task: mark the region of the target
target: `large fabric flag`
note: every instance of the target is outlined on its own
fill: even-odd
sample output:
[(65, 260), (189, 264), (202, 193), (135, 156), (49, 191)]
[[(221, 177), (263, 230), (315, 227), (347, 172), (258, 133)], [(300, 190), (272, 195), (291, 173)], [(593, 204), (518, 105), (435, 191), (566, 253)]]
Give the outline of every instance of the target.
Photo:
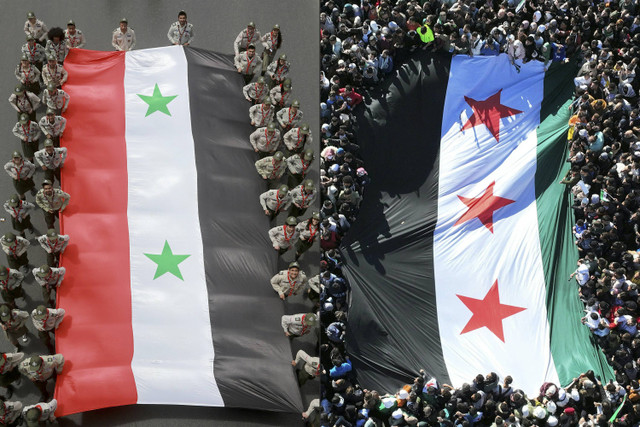
[(277, 261), (267, 237), (268, 222), (256, 204), (265, 184), (255, 177), (254, 156), (247, 143), (250, 130), (246, 103), (241, 94), (242, 81), (227, 56), (192, 48), (170, 47), (126, 52), (72, 51), (64, 63), (70, 77), (64, 88), (73, 99), (67, 112), (68, 123), (63, 142), (70, 154), (62, 174), (63, 188), (73, 198), (63, 218), (62, 231), (72, 237), (62, 263), (68, 272), (59, 291), (58, 306), (65, 308), (68, 317), (56, 334), (57, 352), (64, 354), (67, 363), (56, 384), (59, 416), (103, 407), (139, 403), (240, 407), (297, 413), (302, 410), (300, 394), (290, 364), (291, 348), (281, 329), (282, 303), (272, 297), (268, 283)]
[(573, 65), (554, 65), (545, 73), (544, 64), (533, 60), (517, 70), (504, 54), (498, 57), (436, 56), (424, 54), (405, 66), (374, 98), (360, 118), (359, 140), (372, 183), (367, 187), (359, 217), (343, 245), (346, 262), (346, 274), (353, 288), (347, 343), (363, 386), (390, 391), (413, 378), (422, 367), (442, 382), (459, 386), (481, 374), (513, 375), (514, 385), (535, 396), (544, 381), (566, 384), (581, 372), (591, 369), (608, 379), (612, 371), (580, 321), (583, 311), (575, 282), (566, 282), (576, 265), (577, 254), (572, 241), (568, 191), (559, 183), (566, 168), (566, 135)]

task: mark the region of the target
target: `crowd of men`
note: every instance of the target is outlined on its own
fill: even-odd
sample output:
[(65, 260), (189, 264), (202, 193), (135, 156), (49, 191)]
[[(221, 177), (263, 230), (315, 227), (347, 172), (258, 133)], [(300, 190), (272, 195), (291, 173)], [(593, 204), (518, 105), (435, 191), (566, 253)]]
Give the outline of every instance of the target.
[[(0, 265), (0, 324), (10, 344), (15, 348), (14, 352), (1, 353), (0, 364), (0, 424), (9, 426), (18, 425), (36, 426), (45, 421), (54, 422), (57, 400), (51, 399), (56, 375), (62, 372), (65, 362), (63, 354), (55, 354), (55, 331), (64, 319), (65, 309), (56, 307), (57, 288), (62, 284), (66, 271), (60, 264), (60, 258), (71, 238), (58, 233), (56, 226), (60, 215), (70, 203), (71, 196), (60, 189), (61, 174), (68, 152), (60, 143), (67, 125), (64, 114), (72, 100), (62, 88), (68, 76), (63, 64), (70, 50), (84, 47), (87, 43), (83, 32), (77, 28), (73, 20), (68, 21), (65, 29), (58, 27), (50, 28), (32, 12), (28, 12), (24, 28), (26, 42), (21, 48), (15, 75), (18, 83), (8, 100), (17, 113), (17, 122), (12, 130), (20, 143), (4, 167), (13, 182), (15, 194), (9, 195), (3, 206), (11, 220), (11, 231), (0, 237), (0, 244), (6, 255), (6, 265)], [(167, 35), (173, 45), (189, 45), (194, 38), (193, 25), (186, 22), (186, 13), (180, 10), (177, 21), (171, 25)], [(19, 401), (10, 401), (15, 387), (22, 383), (22, 375), (28, 378), (41, 391), (41, 401), (32, 405), (25, 405)], [(112, 44), (115, 50), (127, 51), (135, 48), (135, 33), (128, 25), (127, 19), (123, 18), (112, 34)], [(31, 322), (50, 354), (25, 355), (22, 350), (30, 341), (27, 322)], [(27, 296), (22, 286), (30, 273), (42, 290), (42, 301), (34, 301)], [(47, 263), (31, 269), (29, 254), (32, 244), (45, 251)], [(32, 225), (31, 216), (41, 210), (47, 229), (43, 235)], [(25, 310), (29, 304), (34, 306), (31, 311)], [(27, 232), (34, 238), (27, 239)]]
[[(321, 362), (322, 395), (303, 415), (310, 425), (335, 426), (437, 426), (460, 425), (525, 426), (529, 425), (632, 426), (640, 424), (640, 338), (637, 327), (640, 301), (638, 297), (640, 232), (640, 141), (637, 68), (640, 55), (640, 19), (637, 1), (533, 0), (495, 2), (459, 0), (417, 2), (405, 0), (320, 0), (322, 124), (321, 179), (321, 242), (322, 254), (320, 282)], [(566, 62), (573, 58), (582, 66), (577, 77), (569, 136), (571, 170), (562, 182), (572, 187), (577, 222), (574, 231), (581, 258), (575, 273), (587, 313), (583, 321), (593, 332), (615, 371), (615, 382), (602, 381), (589, 370), (564, 387), (550, 383), (541, 384), (539, 395), (526, 395), (508, 373), (481, 373), (458, 389), (440, 383), (421, 371), (412, 383), (386, 394), (360, 387), (343, 343), (349, 310), (345, 302), (350, 287), (341, 273), (341, 259), (336, 249), (357, 214), (359, 203), (369, 179), (358, 153), (354, 115), (367, 91), (381, 84), (418, 49), (468, 55), (508, 55), (516, 68), (529, 61)]]

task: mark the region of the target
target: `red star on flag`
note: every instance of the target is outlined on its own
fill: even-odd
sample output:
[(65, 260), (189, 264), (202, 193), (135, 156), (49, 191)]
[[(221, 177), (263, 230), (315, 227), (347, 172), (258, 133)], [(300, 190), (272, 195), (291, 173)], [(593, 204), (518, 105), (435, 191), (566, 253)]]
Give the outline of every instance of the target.
[(498, 281), (496, 280), (488, 292), (482, 300), (455, 294), (469, 310), (473, 313), (460, 335), (473, 331), (482, 327), (486, 327), (502, 341), (505, 342), (502, 321), (506, 318), (525, 310), (525, 308), (503, 304), (500, 303)]
[(469, 198), (458, 195), (458, 197), (468, 208), (466, 212), (457, 220), (454, 226), (458, 225), (475, 218), (478, 218), (489, 231), (493, 234), (493, 215), (496, 210), (515, 202), (516, 201), (493, 195), (495, 181), (490, 184), (482, 195), (476, 198)]
[(479, 125), (484, 124), (497, 141), (499, 143), (500, 119), (522, 113), (522, 111), (511, 108), (501, 104), (500, 100), (502, 88), (497, 93), (482, 101), (480, 101), (464, 96), (465, 100), (471, 107), (473, 111), (471, 116), (462, 127), (461, 131), (467, 130)]

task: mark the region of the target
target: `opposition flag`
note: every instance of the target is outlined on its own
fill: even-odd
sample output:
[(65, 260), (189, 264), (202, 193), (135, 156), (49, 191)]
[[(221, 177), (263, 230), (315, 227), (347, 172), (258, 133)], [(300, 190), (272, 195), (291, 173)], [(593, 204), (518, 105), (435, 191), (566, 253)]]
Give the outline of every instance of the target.
[(195, 48), (167, 47), (127, 52), (72, 51), (64, 62), (70, 76), (64, 88), (73, 99), (67, 112), (68, 123), (63, 142), (70, 154), (62, 174), (63, 188), (74, 200), (65, 212), (61, 229), (72, 239), (61, 263), (68, 271), (59, 292), (58, 305), (65, 308), (68, 319), (56, 333), (56, 350), (66, 357), (65, 369), (56, 381), (57, 416), (111, 406), (140, 403), (238, 407), (276, 411), (302, 412), (301, 398), (291, 366), (291, 348), (279, 325), (284, 306), (270, 293), (269, 281), (277, 261), (267, 237), (268, 220), (255, 205), (264, 185), (255, 175), (253, 154), (247, 143), (251, 130), (247, 117), (247, 106), (241, 94), (242, 82), (229, 57)]
[(580, 320), (583, 311), (575, 282), (566, 282), (576, 265), (577, 253), (572, 241), (568, 190), (559, 183), (566, 169), (566, 134), (574, 66), (555, 64), (545, 73), (544, 64), (533, 60), (517, 70), (506, 56), (478, 57), (422, 54), (401, 69), (398, 75), (376, 94), (359, 119), (358, 141), (372, 182), (367, 188), (359, 216), (342, 247), (352, 294), (347, 344), (362, 385), (389, 392), (412, 379), (421, 367), (442, 382), (458, 386), (480, 374), (513, 375), (515, 386), (535, 396), (544, 381), (567, 384), (580, 373), (592, 369), (600, 376), (609, 379), (613, 373)]

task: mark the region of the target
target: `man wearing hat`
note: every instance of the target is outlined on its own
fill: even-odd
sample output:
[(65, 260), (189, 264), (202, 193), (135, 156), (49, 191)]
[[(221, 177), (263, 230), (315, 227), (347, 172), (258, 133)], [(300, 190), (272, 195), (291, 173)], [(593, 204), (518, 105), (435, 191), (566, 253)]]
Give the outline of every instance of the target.
[(262, 36), (261, 39), (262, 45), (264, 49), (262, 53), (262, 60), (263, 64), (262, 69), (262, 75), (264, 75), (266, 71), (267, 67), (273, 60), (277, 52), (280, 47), (282, 42), (282, 38), (279, 24), (275, 24), (272, 29), (272, 31)]
[(301, 387), (309, 380), (319, 376), (321, 369), (320, 361), (319, 357), (312, 357), (303, 350), (299, 350), (291, 364), (296, 369), (299, 387)]
[(13, 426), (18, 419), (22, 412), (23, 404), (19, 401), (7, 402), (9, 401), (0, 401), (0, 424), (7, 426)]
[(243, 88), (243, 94), (245, 98), (254, 105), (264, 103), (267, 99), (269, 95), (269, 91), (265, 81), (264, 77), (259, 77), (257, 81), (258, 82), (246, 84)]
[(70, 96), (63, 90), (56, 87), (53, 83), (49, 83), (43, 93), (42, 98), (42, 103), (49, 109), (54, 110), (55, 114), (59, 115), (66, 112), (70, 100)]
[(73, 20), (69, 20), (67, 24), (67, 28), (64, 33), (65, 39), (68, 49), (81, 48), (85, 48), (86, 40), (82, 31), (76, 28), (76, 24)]
[(67, 156), (67, 147), (54, 147), (53, 141), (47, 138), (44, 142), (44, 149), (35, 152), (35, 158), (38, 164), (44, 171), (45, 179), (53, 182), (56, 178), (60, 183), (60, 171), (63, 166)]
[(136, 42), (136, 38), (134, 30), (128, 27), (128, 22), (126, 18), (122, 18), (119, 23), (119, 27), (115, 29), (112, 33), (112, 45), (116, 51), (128, 51), (132, 50), (135, 46)]
[(278, 58), (278, 59), (272, 62), (267, 66), (266, 73), (268, 77), (269, 87), (272, 88), (283, 83), (285, 79), (289, 78), (290, 65), (287, 60), (287, 56), (283, 52)]
[(43, 305), (41, 305), (32, 311), (31, 315), (34, 326), (39, 332), (39, 337), (45, 344), (49, 350), (50, 353), (55, 353), (55, 346), (52, 339), (52, 334), (58, 327), (63, 320), (65, 313), (65, 309), (54, 309), (48, 308)]
[(68, 73), (58, 61), (55, 55), (48, 53), (46, 57), (47, 61), (45, 65), (43, 65), (42, 76), (43, 81), (46, 86), (50, 83), (54, 83), (56, 87), (60, 88), (67, 81), (68, 77)]
[(281, 151), (277, 151), (271, 156), (265, 157), (255, 162), (255, 166), (258, 173), (264, 180), (277, 180), (281, 178), (286, 169), (286, 160), (283, 153)]
[(262, 127), (267, 126), (273, 120), (275, 113), (275, 107), (269, 103), (264, 103), (260, 104), (255, 104), (249, 108), (249, 115), (252, 126), (258, 127)]
[(317, 317), (315, 313), (298, 313), (300, 314), (287, 315), (283, 315), (281, 319), (281, 325), (286, 336), (289, 337), (302, 336), (307, 334), (314, 330), (317, 323)]
[(56, 419), (55, 415), (54, 415), (57, 408), (57, 399), (53, 399), (49, 402), (40, 402), (36, 404), (25, 407), (22, 412), (23, 413), (23, 417), (28, 427), (35, 427), (40, 426), (40, 422), (47, 422), (54, 423)]
[(294, 127), (284, 134), (284, 143), (289, 151), (294, 153), (299, 152), (304, 149), (306, 145), (312, 143), (312, 137), (310, 129), (308, 124), (304, 123), (299, 126)]
[(18, 367), (19, 371), (35, 384), (39, 389), (46, 401), (50, 395), (47, 390), (47, 381), (55, 375), (53, 374), (60, 374), (63, 369), (65, 361), (62, 354), (56, 354), (52, 355), (47, 355), (33, 356), (28, 359), (23, 360)]
[(307, 208), (312, 205), (316, 198), (315, 185), (312, 179), (307, 179), (302, 183), (291, 190), (292, 203), (293, 205), (289, 214), (296, 217), (303, 215)]
[(21, 301), (20, 306), (24, 308), (24, 292), (21, 285), (24, 278), (23, 274), (17, 270), (8, 268), (4, 266), (0, 265), (0, 292), (4, 302), (13, 305), (17, 299)]
[(50, 229), (54, 228), (55, 222), (60, 212), (64, 211), (70, 200), (70, 195), (60, 189), (56, 188), (54, 189), (51, 181), (45, 179), (42, 184), (42, 189), (40, 189), (36, 195), (36, 203), (44, 211), (44, 218), (48, 228)]
[(32, 12), (27, 12), (27, 20), (24, 25), (24, 31), (27, 36), (29, 35), (33, 36), (35, 40), (37, 40), (40, 45), (45, 46), (48, 30), (47, 26), (40, 20), (36, 18), (35, 14)]
[(33, 64), (40, 72), (42, 69), (42, 65), (46, 58), (46, 54), (45, 50), (43, 46), (37, 43), (33, 35), (29, 34), (26, 38), (26, 42), (21, 48), (21, 55), (27, 55), (31, 64)]
[(21, 140), (21, 147), (24, 154), (30, 162), (33, 162), (34, 153), (38, 150), (38, 145), (41, 132), (38, 122), (30, 120), (29, 115), (23, 112), (19, 117), (19, 121), (14, 126), (12, 130), (13, 134)]
[(41, 72), (35, 65), (31, 63), (28, 55), (23, 53), (20, 58), (20, 62), (16, 68), (15, 75), (19, 82), (25, 87), (26, 91), (36, 94), (40, 93), (40, 84)]
[(252, 80), (257, 69), (259, 69), (261, 65), (261, 59), (256, 55), (255, 50), (255, 46), (251, 44), (242, 52), (235, 55), (234, 60), (234, 64), (237, 70), (243, 77), (245, 85), (249, 83)]
[(270, 221), (277, 216), (279, 212), (288, 210), (291, 204), (291, 198), (289, 194), (289, 189), (287, 185), (282, 185), (275, 189), (269, 190), (261, 194), (259, 198), (260, 203), (266, 215), (270, 216)]
[(284, 301), (288, 297), (292, 295), (297, 295), (300, 290), (303, 290), (307, 282), (306, 274), (302, 271), (300, 271), (300, 265), (296, 262), (289, 263), (288, 270), (282, 270), (271, 278), (270, 282), (272, 287), (278, 294), (280, 299)]
[(289, 103), (291, 96), (292, 90), (291, 85), (291, 81), (289, 78), (285, 78), (281, 85), (277, 85), (270, 90), (269, 95), (270, 100), (273, 105), (279, 110), (285, 107)]
[(314, 152), (312, 148), (306, 148), (302, 154), (295, 154), (287, 158), (287, 167), (289, 171), (289, 186), (294, 186), (300, 183), (305, 177), (314, 159)]
[(253, 148), (256, 153), (260, 152), (261, 154), (265, 155), (274, 153), (279, 147), (281, 139), (281, 134), (275, 122), (271, 122), (265, 127), (261, 127), (255, 130), (250, 136), (250, 142)]
[(48, 230), (46, 234), (36, 237), (41, 246), (47, 253), (47, 264), (51, 267), (58, 267), (60, 255), (64, 252), (69, 242), (69, 236), (58, 234), (54, 228)]
[(32, 270), (33, 275), (37, 282), (42, 288), (42, 292), (44, 301), (48, 306), (51, 302), (55, 303), (57, 289), (63, 280), (66, 271), (65, 267), (53, 268), (46, 264), (43, 265)]
[(249, 22), (246, 28), (241, 31), (237, 36), (234, 41), (233, 48), (234, 46), (234, 52), (236, 56), (241, 53), (248, 49), (248, 45), (255, 45), (259, 42), (261, 37), (260, 32), (256, 30), (254, 22)]
[(28, 191), (34, 192), (35, 183), (32, 178), (35, 171), (35, 165), (27, 160), (24, 160), (21, 153), (15, 151), (12, 156), (12, 160), (5, 164), (4, 169), (13, 180), (14, 187), (19, 195), (21, 199), (25, 200), (25, 193)]
[(39, 122), (39, 125), (46, 138), (51, 139), (55, 147), (60, 147), (60, 139), (62, 138), (64, 131), (66, 127), (67, 120), (63, 117), (56, 114), (55, 110), (48, 108), (46, 112), (46, 116), (42, 117)]
[[(20, 352), (14, 353), (0, 353), (0, 387), (7, 389), (2, 398), (2, 400), (9, 400), (13, 394), (14, 389), (13, 388), (12, 383), (20, 379), (20, 374), (17, 368), (15, 369), (24, 358), (24, 353)], [(0, 410), (0, 424), (2, 420), (1, 416), (4, 411)]]
[(299, 237), (299, 234), (296, 230), (297, 221), (295, 217), (290, 216), (286, 219), (285, 224), (271, 228), (268, 233), (274, 249), (278, 251), (281, 256), (283, 254), (296, 244)]
[(9, 98), (9, 102), (17, 112), (18, 120), (23, 113), (27, 114), (32, 121), (36, 121), (36, 111), (40, 104), (40, 99), (36, 94), (26, 91), (25, 87), (21, 84), (14, 88), (13, 92)]
[(172, 45), (179, 45), (186, 46), (190, 45), (193, 41), (194, 37), (194, 32), (193, 25), (187, 22), (187, 15), (185, 11), (181, 10), (178, 14), (178, 21), (173, 23), (170, 27), (167, 36)]
[(284, 108), (279, 111), (276, 115), (278, 121), (284, 131), (287, 131), (294, 127), (299, 125), (303, 118), (303, 113), (300, 109), (300, 103), (298, 100), (294, 100), (290, 107)]
[(29, 316), (28, 312), (17, 309), (12, 309), (6, 304), (2, 304), (0, 307), (0, 326), (5, 332), (9, 342), (17, 348), (20, 349), (22, 345), (26, 345), (29, 341), (27, 328), (25, 327), (25, 323)]

